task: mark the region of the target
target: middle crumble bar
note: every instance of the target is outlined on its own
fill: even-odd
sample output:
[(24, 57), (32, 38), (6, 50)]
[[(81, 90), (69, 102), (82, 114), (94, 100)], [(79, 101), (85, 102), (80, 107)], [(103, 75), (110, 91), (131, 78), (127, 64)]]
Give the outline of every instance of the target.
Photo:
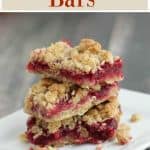
[(25, 104), (24, 108), (27, 113), (39, 118), (41, 118), (48, 121), (56, 121), (71, 117), (77, 115), (82, 115), (95, 105), (97, 105), (107, 100), (111, 97), (117, 96), (118, 94), (118, 83), (108, 84), (104, 84), (106, 85), (99, 86), (98, 90), (94, 90), (90, 89), (89, 90), (80, 88), (79, 86), (69, 83), (64, 83), (54, 80), (46, 78), (44, 78), (32, 86), (28, 93), (26, 97)]

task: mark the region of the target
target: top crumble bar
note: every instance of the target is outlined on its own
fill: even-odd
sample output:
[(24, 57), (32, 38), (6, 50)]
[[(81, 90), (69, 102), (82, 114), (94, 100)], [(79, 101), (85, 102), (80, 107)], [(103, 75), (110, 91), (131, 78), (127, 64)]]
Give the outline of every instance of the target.
[(122, 66), (122, 61), (120, 57), (113, 57), (112, 53), (106, 50), (103, 50), (100, 43), (91, 39), (82, 39), (78, 45), (74, 47), (71, 47), (70, 45), (65, 42), (60, 41), (53, 44), (51, 44), (51, 46), (47, 48), (36, 49), (32, 51), (29, 61), (27, 65), (27, 69), (29, 72), (42, 74), (43, 75), (47, 77), (50, 77), (57, 80), (71, 82), (79, 85), (84, 88), (91, 88), (96, 87), (100, 84), (108, 83), (110, 84), (116, 81), (119, 81), (123, 79)]

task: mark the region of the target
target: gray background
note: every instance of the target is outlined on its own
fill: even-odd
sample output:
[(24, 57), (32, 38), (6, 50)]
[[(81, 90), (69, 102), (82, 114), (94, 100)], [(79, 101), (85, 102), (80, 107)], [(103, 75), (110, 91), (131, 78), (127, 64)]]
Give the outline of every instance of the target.
[(39, 47), (48, 46), (50, 42), (57, 41), (61, 39), (69, 39), (74, 45), (78, 42), (80, 38), (86, 37), (90, 37), (102, 42), (103, 47), (111, 50), (114, 54), (119, 55), (123, 57), (125, 63), (124, 65), (125, 79), (122, 83), (122, 87), (124, 88), (150, 93), (150, 14), (124, 14), (118, 13), (114, 14), (106, 13), (59, 13), (45, 13), (37, 14), (31, 13), (22, 14), (4, 13), (0, 15), (0, 117), (8, 114), (22, 107), (24, 98), (31, 84), (33, 84), (37, 79), (37, 77), (33, 75), (26, 72), (25, 67), (31, 49)]

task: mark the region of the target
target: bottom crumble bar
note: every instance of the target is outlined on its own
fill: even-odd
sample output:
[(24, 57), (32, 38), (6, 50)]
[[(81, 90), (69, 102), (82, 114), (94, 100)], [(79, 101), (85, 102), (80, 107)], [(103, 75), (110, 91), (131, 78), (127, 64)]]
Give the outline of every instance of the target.
[(117, 100), (117, 98), (114, 98), (114, 100), (105, 102), (99, 105), (94, 107), (87, 112), (87, 113), (82, 116), (76, 116), (63, 120), (55, 122), (45, 122), (44, 120), (38, 119), (34, 117), (30, 117), (27, 122), (27, 129), (26, 134), (25, 132), (27, 138), (30, 143), (41, 146), (48, 146), (46, 145), (55, 146), (60, 146), (66, 144), (74, 144), (93, 143), (97, 143), (105, 141), (112, 138), (115, 134), (117, 129), (121, 113), (120, 106)]

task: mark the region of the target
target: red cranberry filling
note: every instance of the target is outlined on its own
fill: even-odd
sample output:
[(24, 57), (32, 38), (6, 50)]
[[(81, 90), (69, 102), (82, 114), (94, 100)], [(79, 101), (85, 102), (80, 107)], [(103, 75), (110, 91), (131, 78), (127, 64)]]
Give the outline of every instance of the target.
[(92, 73), (92, 72), (85, 74), (87, 73), (82, 73), (80, 74), (73, 71), (71, 71), (63, 69), (60, 72), (61, 76), (63, 76), (74, 81), (79, 84), (81, 84), (87, 81), (89, 82), (89, 81), (95, 84), (98, 83), (103, 83), (106, 79), (110, 79), (116, 76), (120, 78), (120, 77), (122, 78), (123, 77), (122, 68), (122, 61), (123, 60), (120, 59), (116, 60), (113, 64), (107, 63), (105, 63), (105, 64), (101, 66), (101, 70), (97, 70), (96, 73)]
[(49, 118), (55, 115), (57, 115), (63, 111), (73, 108), (73, 109), (77, 109), (77, 108), (82, 106), (80, 105), (84, 105), (87, 101), (89, 101), (91, 97), (95, 96), (97, 100), (102, 101), (109, 98), (110, 96), (110, 92), (113, 88), (118, 87), (118, 83), (115, 83), (111, 85), (108, 84), (103, 86), (102, 87), (100, 91), (91, 91), (86, 95), (88, 96), (83, 97), (78, 103), (74, 105), (70, 100), (71, 99), (69, 99), (65, 101), (63, 101), (63, 100), (56, 104), (53, 108), (49, 110), (45, 110), (45, 108), (40, 108), (40, 106), (36, 105), (33, 104), (32, 111), (35, 112), (40, 112), (43, 117)]
[(63, 111), (64, 111), (72, 107), (74, 105), (71, 103), (64, 102), (62, 103), (55, 104), (57, 105), (52, 109), (47, 111), (48, 112), (43, 111), (42, 114), (43, 112), (43, 116), (49, 117), (53, 117), (51, 116), (56, 115)]
[(117, 124), (116, 120), (112, 119), (109, 119), (107, 120), (102, 123), (96, 124), (98, 123), (91, 125), (92, 126), (86, 125), (86, 126), (90, 134), (90, 136), (91, 136), (96, 139), (98, 139), (102, 141), (104, 141), (108, 139), (109, 136), (109, 138), (113, 137), (114, 133), (115, 135), (115, 130), (113, 130), (117, 128)]
[[(89, 82), (89, 81), (95, 84), (98, 83), (103, 83), (106, 79), (110, 79), (114, 77), (118, 77), (121, 78), (123, 77), (122, 68), (122, 61), (120, 58), (113, 63), (114, 64), (106, 63), (103, 65), (101, 65), (101, 70), (97, 70), (97, 72), (95, 73), (89, 72), (91, 73), (79, 73), (81, 74), (74, 72), (76, 71), (61, 69), (60, 72), (60, 76), (61, 76), (76, 82), (76, 83), (81, 84), (87, 81)], [(32, 72), (40, 72), (38, 73), (45, 72), (50, 72), (50, 67), (48, 65), (41, 62), (38, 62), (36, 61), (31, 63), (31, 62), (27, 65), (27, 69)]]
[(103, 99), (101, 100), (106, 99), (110, 96), (110, 93), (109, 92), (114, 88), (118, 88), (118, 83), (117, 82), (113, 84), (107, 84), (103, 86), (102, 87), (100, 91), (91, 91), (87, 94), (90, 96), (96, 96), (97, 99)]
[(31, 64), (31, 62), (27, 65), (27, 69), (30, 71), (34, 71), (32, 72), (36, 71), (34, 72), (39, 72), (39, 73), (44, 70), (44, 71), (48, 71), (49, 70), (49, 66), (48, 65), (41, 62), (35, 61), (37, 62), (32, 62)]
[[(69, 136), (73, 140), (75, 144), (90, 143), (98, 143), (98, 141), (104, 141), (113, 137), (117, 128), (117, 123), (115, 119), (113, 117), (102, 122), (98, 122), (92, 125), (88, 125), (83, 122), (81, 123), (82, 125), (77, 124), (75, 128), (72, 130), (71, 130), (68, 128), (61, 127), (57, 132), (53, 134), (50, 134), (47, 132), (48, 131), (43, 129), (44, 134), (36, 138), (34, 138), (34, 134), (31, 131), (27, 131), (26, 133), (28, 138), (30, 142), (36, 145), (44, 146), (52, 143), (53, 142), (57, 141), (64, 138), (65, 136)], [(89, 137), (82, 137), (82, 136), (79, 131), (79, 126), (82, 126), (86, 128), (89, 133)], [(29, 130), (29, 126), (28, 129)]]
[(36, 122), (36, 118), (32, 117), (34, 118), (29, 118), (27, 121), (27, 126), (28, 128), (32, 128), (32, 127)]

